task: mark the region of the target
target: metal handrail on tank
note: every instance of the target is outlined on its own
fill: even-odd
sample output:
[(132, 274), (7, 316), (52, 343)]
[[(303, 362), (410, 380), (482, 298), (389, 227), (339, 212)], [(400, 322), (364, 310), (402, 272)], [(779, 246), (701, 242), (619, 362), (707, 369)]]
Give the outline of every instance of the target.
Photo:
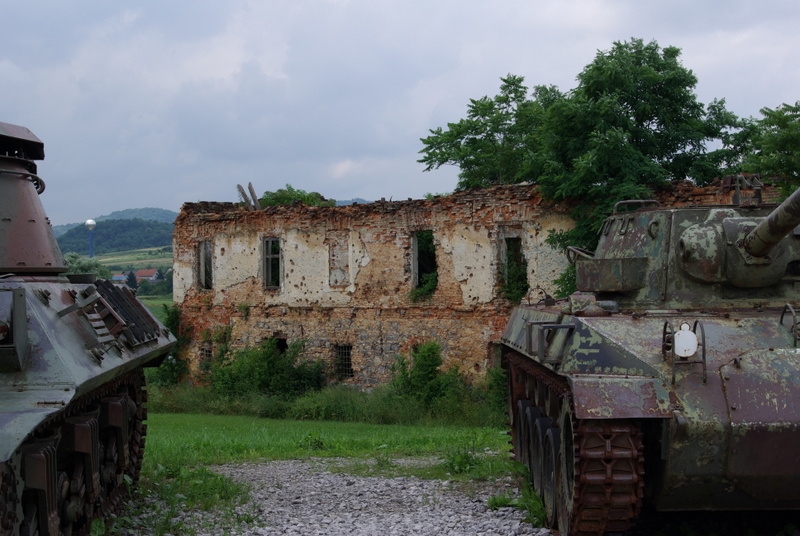
[(46, 185), (43, 179), (33, 173), (26, 172), (22, 172), (18, 170), (0, 168), (0, 174), (5, 174), (18, 175), (29, 180), (33, 183), (36, 190), (37, 194), (41, 195), (45, 190)]
[(800, 340), (800, 327), (798, 321), (797, 314), (791, 304), (787, 303), (784, 308), (781, 315), (779, 323), (783, 325), (784, 317), (788, 311), (792, 316), (792, 326), (790, 327), (790, 331), (793, 335), (794, 347), (797, 347), (798, 340)]
[(618, 214), (631, 212), (631, 209), (624, 212), (620, 210), (620, 207), (623, 207), (627, 205), (638, 205), (633, 211), (653, 206), (658, 207), (663, 205), (659, 201), (655, 200), (624, 200), (616, 202), (613, 209), (612, 216)]

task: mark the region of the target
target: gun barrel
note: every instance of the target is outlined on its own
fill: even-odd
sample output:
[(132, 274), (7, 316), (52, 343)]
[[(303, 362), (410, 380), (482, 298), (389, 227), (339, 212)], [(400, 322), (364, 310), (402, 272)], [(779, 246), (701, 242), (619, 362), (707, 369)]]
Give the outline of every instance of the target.
[(798, 189), (771, 213), (754, 229), (745, 236), (743, 244), (745, 251), (755, 257), (764, 257), (784, 237), (800, 224), (800, 189)]

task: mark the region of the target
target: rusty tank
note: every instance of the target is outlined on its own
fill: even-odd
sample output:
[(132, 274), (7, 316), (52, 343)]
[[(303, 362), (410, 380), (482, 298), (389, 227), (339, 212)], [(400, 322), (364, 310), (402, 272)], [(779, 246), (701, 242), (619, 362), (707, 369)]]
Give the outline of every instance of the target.
[(175, 337), (156, 320), (129, 289), (84, 275), (65, 275), (67, 268), (38, 195), (46, 189), (35, 162), (44, 158), (44, 144), (26, 128), (0, 122), (0, 344), (0, 533), (4, 536), (89, 534), (92, 520), (113, 513), (121, 506), (125, 491), (138, 480), (145, 442), (146, 396), (143, 367), (158, 365), (175, 344)]
[(508, 374), (514, 454), (529, 470), (532, 483), (542, 499), (550, 526), (563, 535), (596, 535), (629, 530), (646, 507), (661, 511), (764, 510), (800, 510), (800, 319), (800, 189), (778, 206), (762, 204), (760, 194), (728, 206), (663, 207), (653, 200), (620, 202), (601, 228), (595, 252), (569, 247), (567, 256), (576, 269), (578, 291), (565, 300), (546, 299), (514, 309), (502, 337), (503, 365)]

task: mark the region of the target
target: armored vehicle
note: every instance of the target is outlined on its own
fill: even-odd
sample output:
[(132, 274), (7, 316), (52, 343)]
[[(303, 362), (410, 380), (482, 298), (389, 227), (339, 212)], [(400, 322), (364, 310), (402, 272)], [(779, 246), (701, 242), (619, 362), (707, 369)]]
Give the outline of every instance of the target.
[(0, 342), (0, 535), (52, 535), (89, 534), (92, 520), (118, 510), (124, 491), (138, 480), (145, 442), (146, 394), (142, 367), (157, 365), (175, 344), (175, 338), (155, 319), (129, 289), (90, 277), (65, 275), (67, 268), (39, 198), (46, 185), (37, 174), (36, 160), (44, 159), (44, 144), (26, 128), (0, 122)]
[(515, 308), (502, 337), (504, 366), (508, 372), (514, 454), (528, 467), (534, 488), (541, 494), (550, 525), (565, 535), (590, 535), (629, 530), (646, 503), (661, 511), (724, 510), (800, 510), (800, 364), (798, 303), (800, 287), (800, 189), (778, 206), (765, 206), (759, 194), (729, 206), (662, 207), (651, 201), (620, 202), (602, 227), (595, 252), (569, 247), (567, 256), (577, 269), (577, 292), (564, 301), (546, 300)]

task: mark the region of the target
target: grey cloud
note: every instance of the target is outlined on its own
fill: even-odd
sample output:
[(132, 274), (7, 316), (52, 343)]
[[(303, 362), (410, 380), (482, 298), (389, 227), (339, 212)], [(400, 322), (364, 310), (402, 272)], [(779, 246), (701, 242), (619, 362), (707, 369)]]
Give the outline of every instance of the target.
[(524, 75), (529, 86), (551, 83), (570, 90), (579, 71), (614, 41), (638, 37), (683, 49), (683, 62), (699, 76), (698, 94), (703, 102), (722, 97), (739, 116), (755, 115), (760, 107), (796, 101), (799, 6), (785, 0), (774, 2), (642, 2), (630, 0), (501, 1), (325, 0), (155, 2), (151, 0), (126, 3), (30, 0), (24, 3), (0, 2), (8, 26), (0, 38), (0, 120), (29, 126), (46, 144), (47, 159), (39, 167), (48, 185), (44, 201), (54, 223), (76, 221), (120, 209), (154, 205), (177, 210), (183, 201), (236, 199), (235, 184), (252, 181), (259, 192), (288, 184), (335, 198), (403, 198), (453, 190), (457, 169), (422, 173), (417, 154), (427, 130), (463, 118), (469, 99), (497, 93), (500, 77), (510, 73)]

